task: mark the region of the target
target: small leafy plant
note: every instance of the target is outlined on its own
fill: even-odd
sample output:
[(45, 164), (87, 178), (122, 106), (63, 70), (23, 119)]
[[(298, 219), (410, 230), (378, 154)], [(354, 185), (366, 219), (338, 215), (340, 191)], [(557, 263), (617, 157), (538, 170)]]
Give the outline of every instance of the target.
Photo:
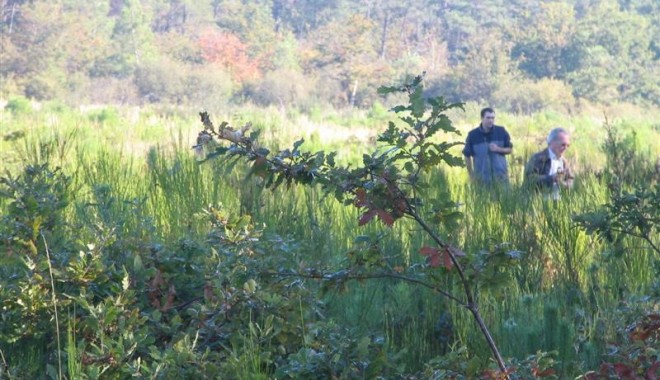
[[(349, 254), (349, 267), (336, 271), (328, 271), (322, 268), (305, 268), (301, 271), (280, 270), (275, 276), (295, 276), (317, 279), (338, 284), (353, 280), (385, 278), (407, 282), (429, 288), (470, 311), (486, 341), (499, 368), (496, 375), (507, 379), (510, 373), (479, 311), (478, 292), (497, 278), (506, 277), (506, 268), (520, 258), (520, 252), (508, 249), (508, 245), (500, 245), (489, 251), (468, 255), (459, 248), (442, 238), (437, 231), (440, 223), (448, 222), (459, 215), (457, 204), (446, 199), (427, 199), (425, 190), (429, 188), (428, 173), (440, 165), (461, 166), (463, 161), (449, 150), (460, 143), (445, 141), (442, 134), (458, 133), (445, 113), (452, 108), (463, 108), (461, 103), (447, 103), (442, 97), (428, 98), (423, 97), (422, 75), (401, 86), (380, 87), (379, 94), (404, 93), (408, 98), (408, 104), (396, 106), (392, 110), (398, 115), (398, 122), (390, 121), (385, 131), (378, 136), (379, 147), (371, 154), (363, 155), (362, 165), (354, 168), (338, 166), (335, 162), (335, 153), (318, 152), (312, 153), (301, 150), (303, 139), (294, 143), (293, 148), (274, 152), (257, 144), (258, 132), (252, 132), (249, 123), (238, 129), (232, 128), (226, 121), (215, 127), (206, 111), (200, 114), (204, 129), (199, 133), (198, 143), (194, 148), (199, 152), (207, 151), (206, 159), (222, 155), (235, 162), (242, 159), (251, 164), (250, 175), (258, 177), (266, 188), (274, 189), (282, 185), (291, 186), (295, 184), (320, 186), (326, 195), (332, 195), (346, 206), (359, 208), (360, 213), (357, 224), (361, 226), (377, 220), (389, 227), (401, 219), (410, 220), (425, 232), (429, 243), (418, 250), (426, 258), (426, 264), (406, 267), (391, 264), (387, 257), (382, 257), (376, 243), (368, 249), (353, 251)], [(444, 289), (442, 279), (445, 274), (455, 279), (462, 290), (458, 295)]]
[(610, 192), (609, 201), (593, 211), (574, 216), (573, 220), (588, 233), (601, 236), (618, 247), (622, 237), (627, 236), (644, 241), (656, 255), (660, 255), (660, 245), (658, 238), (660, 231), (660, 161), (654, 166), (651, 159), (637, 149), (635, 136), (633, 131), (632, 137), (621, 138), (612, 125), (606, 122), (604, 128), (607, 134), (605, 141), (602, 145), (601, 149), (607, 158), (607, 165), (602, 175)]

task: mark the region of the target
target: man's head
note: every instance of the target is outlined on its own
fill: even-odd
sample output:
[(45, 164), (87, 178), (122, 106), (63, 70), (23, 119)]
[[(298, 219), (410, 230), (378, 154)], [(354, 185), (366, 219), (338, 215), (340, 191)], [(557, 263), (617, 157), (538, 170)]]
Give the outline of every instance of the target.
[(554, 128), (549, 134), (547, 138), (548, 147), (550, 148), (557, 157), (562, 157), (564, 152), (570, 145), (570, 137), (569, 132), (562, 128)]
[(493, 109), (489, 107), (488, 107), (481, 110), (481, 125), (487, 129), (489, 129), (493, 126), (495, 118), (495, 113)]

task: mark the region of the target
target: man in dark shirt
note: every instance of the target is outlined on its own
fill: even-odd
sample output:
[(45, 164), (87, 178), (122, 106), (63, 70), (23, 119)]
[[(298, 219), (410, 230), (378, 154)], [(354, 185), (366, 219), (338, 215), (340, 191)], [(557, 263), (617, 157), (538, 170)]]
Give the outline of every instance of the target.
[(481, 112), (481, 124), (476, 128), (470, 131), (467, 136), (463, 153), (465, 157), (466, 165), (470, 178), (479, 182), (489, 185), (498, 182), (504, 184), (508, 184), (508, 169), (505, 155), (512, 153), (512, 146), (509, 135), (505, 128), (494, 124), (495, 118), (495, 111), (491, 108), (484, 108)]

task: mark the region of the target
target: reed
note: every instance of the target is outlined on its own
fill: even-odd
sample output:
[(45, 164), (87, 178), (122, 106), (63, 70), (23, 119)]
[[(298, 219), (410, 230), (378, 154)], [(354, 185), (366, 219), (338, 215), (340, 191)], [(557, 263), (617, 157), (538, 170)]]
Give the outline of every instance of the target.
[[(595, 368), (608, 340), (616, 338), (617, 306), (631, 297), (646, 295), (655, 283), (657, 259), (650, 250), (630, 239), (621, 240), (617, 251), (606, 241), (586, 235), (571, 222), (571, 216), (592, 209), (606, 201), (608, 189), (594, 173), (605, 161), (595, 142), (601, 137), (597, 121), (584, 117), (570, 119), (560, 115), (541, 114), (525, 117), (505, 114), (501, 118), (521, 144), (512, 160), (512, 187), (506, 191), (490, 191), (469, 185), (462, 168), (428, 174), (437, 185), (424, 194), (429, 199), (447, 197), (459, 203), (462, 217), (455, 226), (437, 225), (437, 230), (470, 255), (502, 242), (524, 253), (513, 273), (502, 273), (504, 284), (498, 291), (484, 290), (478, 294), (482, 312), (505, 356), (522, 359), (538, 350), (557, 351), (565, 374), (573, 374), (567, 363), (583, 363), (583, 368)], [(0, 170), (12, 172), (24, 162), (51, 160), (72, 176), (77, 202), (66, 213), (69, 225), (79, 226), (92, 224), (157, 238), (167, 244), (185, 237), (203, 240), (209, 228), (197, 215), (206, 207), (219, 204), (251, 215), (267, 232), (293, 238), (298, 243), (297, 258), (309, 266), (341, 268), (358, 235), (378, 237), (383, 256), (402, 266), (424, 262), (417, 250), (425, 243), (421, 232), (405, 221), (390, 229), (373, 224), (357, 229), (357, 210), (342, 205), (314, 188), (295, 187), (265, 192), (256, 178), (245, 176), (250, 168), (239, 165), (234, 171), (227, 162), (198, 163), (190, 150), (197, 125), (193, 118), (119, 109), (91, 116), (70, 111), (52, 111), (14, 116), (1, 112), (4, 121), (10, 120), (11, 131), (3, 131), (6, 136), (18, 130), (24, 135), (0, 141)], [(383, 336), (390, 352), (397, 352), (410, 369), (454, 348), (470, 346), (469, 356), (487, 358), (489, 353), (470, 317), (455, 305), (438, 303), (429, 291), (381, 280), (351, 285), (347, 292), (330, 292), (323, 296), (329, 319), (351, 328), (358, 334)], [(361, 140), (341, 128), (361, 115), (335, 115), (333, 119), (247, 109), (231, 116), (235, 125), (252, 120), (268, 144), (287, 146), (299, 135), (309, 136), (310, 150), (342, 148), (342, 161), (351, 162), (361, 159), (361, 152), (373, 148), (369, 139)], [(580, 177), (574, 190), (564, 194), (560, 203), (548, 200), (539, 194), (529, 194), (519, 188), (523, 162), (550, 126), (573, 123), (576, 132), (572, 150)], [(234, 358), (242, 378), (263, 374), (252, 351), (254, 337), (245, 337)], [(0, 347), (10, 365), (20, 357), (26, 362), (41, 361), (43, 353), (28, 347)], [(320, 135), (319, 126), (333, 125), (350, 137), (348, 145), (340, 139), (327, 142)], [(658, 142), (657, 134), (648, 123), (622, 123), (622, 130), (637, 128), (640, 136)], [(68, 371), (78, 373), (79, 369), (69, 327)], [(649, 155), (659, 152), (657, 146), (649, 143)], [(92, 237), (81, 230), (80, 240)], [(6, 211), (6, 202), (0, 202), (0, 211)], [(470, 127), (464, 116), (463, 131)], [(448, 292), (455, 285), (447, 279)], [(365, 122), (363, 128), (374, 128)]]

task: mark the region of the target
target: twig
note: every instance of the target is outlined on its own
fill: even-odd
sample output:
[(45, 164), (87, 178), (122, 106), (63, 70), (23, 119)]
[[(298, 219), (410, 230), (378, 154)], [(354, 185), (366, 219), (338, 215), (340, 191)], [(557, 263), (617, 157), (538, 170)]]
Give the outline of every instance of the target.
[(508, 380), (509, 377), (506, 365), (493, 338), (481, 316), (479, 311), (478, 306), (467, 278), (461, 266), (453, 252), (449, 248), (448, 244), (441, 240), (439, 236), (432, 230), (420, 216), (409, 208), (409, 213), (416, 221), (439, 246), (445, 248), (457, 271), (462, 283), (467, 300), (467, 304), (460, 303), (469, 310), (473, 315), (488, 344), (490, 349), (496, 360), (498, 365), (504, 376)]
[(61, 349), (60, 336), (59, 321), (57, 307), (57, 300), (54, 283), (53, 272), (49, 249), (45, 238), (42, 232), (39, 233), (43, 241), (45, 248), (49, 271), (52, 293), (52, 303), (53, 301), (55, 319), (57, 340), (58, 356), (59, 378), (63, 380), (62, 366)]
[[(9, 367), (7, 363), (4, 355), (2, 350), (0, 350), (0, 357), (2, 360), (3, 368), (4, 370), (7, 374), (7, 378), (10, 379), (12, 378), (11, 374), (9, 372)], [(0, 374), (3, 374), (3, 372), (0, 372)]]
[(466, 303), (460, 299), (436, 286), (415, 278), (403, 275), (387, 272), (363, 274), (348, 274), (340, 276), (339, 275), (325, 274), (320, 273), (316, 274), (310, 274), (291, 272), (261, 272), (262, 275), (265, 275), (277, 277), (292, 277), (313, 279), (329, 281), (344, 280), (352, 280), (350, 281), (385, 278), (394, 279), (416, 284), (427, 288), (439, 293), (448, 298), (456, 302), (462, 306), (467, 307)]

